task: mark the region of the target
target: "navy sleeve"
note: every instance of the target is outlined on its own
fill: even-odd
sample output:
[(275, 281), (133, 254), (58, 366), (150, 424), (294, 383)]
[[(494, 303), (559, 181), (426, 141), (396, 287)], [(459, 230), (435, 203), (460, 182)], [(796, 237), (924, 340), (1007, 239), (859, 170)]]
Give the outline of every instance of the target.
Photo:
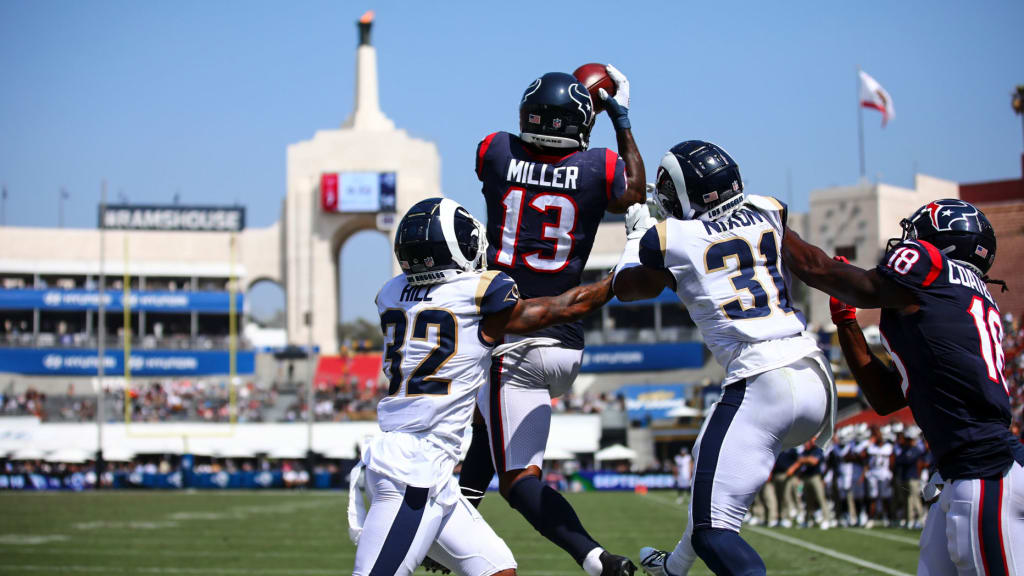
[(609, 149), (604, 149), (605, 192), (606, 198), (608, 201), (622, 197), (625, 193), (627, 184), (626, 179), (624, 160), (615, 152)]
[(944, 265), (943, 257), (937, 248), (931, 244), (922, 240), (912, 241), (907, 240), (901, 243), (885, 254), (876, 269), (879, 274), (883, 277), (915, 290), (929, 287), (939, 277)]
[(653, 268), (662, 269), (666, 268), (665, 261), (665, 253), (663, 249), (664, 240), (659, 233), (659, 229), (664, 230), (664, 226), (654, 226), (647, 230), (640, 241), (639, 252), (640, 263), (646, 266)]
[(483, 181), (483, 171), (487, 152), (493, 140), (498, 133), (492, 133), (483, 139), (478, 145), (476, 152), (476, 157), (475, 168), (476, 174), (479, 180)]
[(520, 293), (514, 280), (502, 271), (494, 273), (486, 273), (481, 279), (479, 306), (481, 315), (485, 316), (501, 312), (515, 306), (520, 299)]

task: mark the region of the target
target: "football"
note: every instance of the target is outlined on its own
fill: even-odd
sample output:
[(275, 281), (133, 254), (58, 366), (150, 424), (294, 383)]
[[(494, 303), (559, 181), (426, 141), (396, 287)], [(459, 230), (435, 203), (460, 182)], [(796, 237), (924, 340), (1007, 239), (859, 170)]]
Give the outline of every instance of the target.
[(598, 88), (604, 88), (610, 96), (615, 95), (615, 82), (608, 76), (605, 64), (595, 63), (587, 63), (577, 68), (572, 74), (587, 88), (594, 105), (595, 112), (599, 113), (604, 110), (603, 103), (598, 93)]

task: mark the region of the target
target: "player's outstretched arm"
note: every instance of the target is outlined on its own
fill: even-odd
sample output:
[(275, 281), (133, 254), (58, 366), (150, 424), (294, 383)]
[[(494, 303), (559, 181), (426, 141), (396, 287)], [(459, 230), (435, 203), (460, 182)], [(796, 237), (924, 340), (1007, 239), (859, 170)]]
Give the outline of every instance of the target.
[(800, 236), (787, 227), (784, 232), (782, 244), (783, 260), (787, 268), (809, 286), (813, 287), (854, 306), (864, 308), (877, 308), (881, 307), (902, 308), (917, 306), (916, 298), (908, 289), (884, 278), (873, 270), (867, 271), (847, 263), (835, 261), (819, 248), (802, 240)]
[(483, 320), (482, 331), (485, 338), (490, 341), (498, 341), (506, 334), (528, 334), (552, 325), (573, 322), (604, 305), (613, 297), (611, 275), (598, 282), (579, 286), (554, 297), (542, 297), (520, 300), (514, 306), (497, 313), (486, 316)]
[(674, 289), (674, 281), (668, 270), (661, 268), (655, 268), (643, 265), (637, 265), (620, 271), (615, 277), (614, 290), (618, 299), (622, 301), (637, 301), (657, 297), (666, 287)]
[(667, 286), (675, 290), (676, 282), (670, 271), (665, 267), (664, 253), (661, 249), (662, 241), (662, 234), (667, 234), (666, 228), (660, 231), (656, 228), (657, 222), (650, 214), (649, 208), (645, 201), (629, 207), (626, 213), (625, 223), (627, 236), (627, 241), (622, 255), (614, 273), (614, 291), (620, 301), (634, 301), (657, 297)]
[(613, 213), (623, 213), (632, 204), (644, 202), (646, 198), (646, 174), (642, 158), (632, 134), (628, 113), (630, 102), (630, 85), (625, 75), (611, 65), (606, 65), (606, 71), (616, 85), (616, 94), (612, 97), (602, 88), (598, 93), (604, 103), (606, 112), (611, 120), (616, 132), (618, 153), (625, 163), (626, 187), (625, 193), (618, 197), (612, 196), (606, 209)]
[(887, 415), (907, 405), (901, 390), (899, 373), (894, 369), (886, 365), (870, 351), (863, 333), (856, 319), (856, 309), (832, 297), (829, 302), (833, 322), (836, 326), (838, 339), (845, 358), (855, 379), (872, 408), (881, 415)]

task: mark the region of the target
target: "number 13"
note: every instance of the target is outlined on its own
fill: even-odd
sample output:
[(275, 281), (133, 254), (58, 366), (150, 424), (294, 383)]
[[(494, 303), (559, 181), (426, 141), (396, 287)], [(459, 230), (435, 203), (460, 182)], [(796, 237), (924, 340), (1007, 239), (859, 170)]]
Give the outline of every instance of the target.
[[(556, 241), (552, 256), (543, 256), (541, 249), (521, 255), (525, 264), (532, 271), (553, 273), (563, 270), (567, 265), (575, 240), (573, 233), (575, 227), (577, 208), (575, 202), (568, 196), (545, 192), (534, 197), (529, 206), (543, 215), (550, 211), (557, 211), (557, 223), (544, 222), (541, 235), (543, 239)], [(508, 267), (514, 267), (523, 211), (525, 189), (517, 187), (510, 187), (502, 201), (505, 210), (501, 236), (501, 247), (495, 258), (498, 264)]]

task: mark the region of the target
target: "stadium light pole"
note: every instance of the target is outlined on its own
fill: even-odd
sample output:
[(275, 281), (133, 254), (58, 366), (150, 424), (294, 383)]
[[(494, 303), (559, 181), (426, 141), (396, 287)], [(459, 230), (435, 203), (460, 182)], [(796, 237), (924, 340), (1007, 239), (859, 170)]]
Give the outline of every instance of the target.
[(2, 189), (2, 194), (0, 194), (0, 226), (6, 226), (6, 204), (8, 196), (8, 191), (5, 184)]
[[(1015, 114), (1021, 117), (1022, 131), (1022, 135), (1024, 135), (1024, 85), (1018, 85), (1012, 95), (1011, 104)], [(6, 191), (5, 196), (6, 198)]]
[(307, 355), (308, 361), (307, 368), (309, 372), (307, 394), (307, 471), (312, 482), (314, 474), (314, 467), (315, 461), (313, 439), (314, 418), (315, 384), (315, 370), (314, 366), (312, 309), (313, 305), (313, 283), (314, 279), (313, 268), (314, 261), (313, 256), (314, 234), (316, 207), (316, 194), (311, 191), (311, 202), (310, 207), (308, 255), (307, 272), (308, 276), (307, 295), (307, 307), (304, 318), (307, 330)]
[(101, 191), (99, 229), (100, 245), (99, 256), (98, 323), (97, 332), (98, 336), (97, 391), (97, 402), (96, 415), (97, 425), (96, 484), (97, 488), (102, 488), (103, 476), (105, 469), (105, 463), (103, 457), (103, 428), (105, 416), (104, 403), (105, 398), (104, 387), (105, 365), (105, 305), (104, 301), (105, 283), (105, 225), (104, 214), (106, 206), (106, 197), (107, 191), (106, 180), (102, 180)]

